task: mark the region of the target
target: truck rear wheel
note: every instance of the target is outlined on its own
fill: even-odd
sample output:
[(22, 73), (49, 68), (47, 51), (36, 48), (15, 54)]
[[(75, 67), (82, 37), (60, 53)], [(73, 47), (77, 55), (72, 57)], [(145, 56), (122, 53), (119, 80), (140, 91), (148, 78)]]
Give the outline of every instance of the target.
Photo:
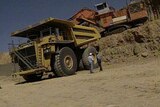
[(97, 59), (96, 55), (97, 51), (94, 47), (90, 46), (91, 47), (86, 48), (84, 52), (83, 53), (82, 58), (83, 64), (85, 68), (86, 69), (90, 69), (90, 67), (88, 59), (89, 53), (92, 53), (94, 58), (94, 68), (97, 68), (98, 66)]
[(65, 47), (60, 50), (58, 55), (55, 55), (54, 71), (55, 75), (59, 77), (70, 75), (76, 74), (75, 73), (77, 69), (77, 59), (73, 51), (73, 50), (68, 47)]
[(26, 82), (31, 82), (41, 80), (41, 79), (43, 75), (44, 74), (29, 74), (31, 75), (27, 75), (23, 76), (24, 80), (28, 81)]
[(84, 70), (84, 65), (82, 59), (80, 59), (79, 63), (78, 70)]

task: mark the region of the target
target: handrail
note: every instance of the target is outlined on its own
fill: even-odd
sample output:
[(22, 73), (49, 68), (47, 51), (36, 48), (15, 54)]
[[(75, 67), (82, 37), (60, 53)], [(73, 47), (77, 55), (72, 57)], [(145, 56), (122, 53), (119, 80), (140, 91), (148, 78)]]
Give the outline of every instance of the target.
[(25, 59), (25, 58), (21, 56), (16, 52), (14, 51), (13, 53), (24, 63), (27, 67), (31, 69), (32, 68), (33, 68), (30, 62), (29, 62), (23, 59)]
[(25, 61), (33, 68), (35, 67), (30, 63), (31, 61), (27, 58), (25, 57), (17, 51), (18, 52), (15, 51), (16, 54), (18, 54), (18, 56), (19, 56)]

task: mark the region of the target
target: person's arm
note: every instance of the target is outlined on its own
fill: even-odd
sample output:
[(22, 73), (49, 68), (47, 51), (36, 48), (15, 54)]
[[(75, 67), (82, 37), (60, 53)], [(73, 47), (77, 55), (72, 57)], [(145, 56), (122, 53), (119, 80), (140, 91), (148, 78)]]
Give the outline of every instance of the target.
[(94, 61), (94, 57), (92, 55), (92, 61)]

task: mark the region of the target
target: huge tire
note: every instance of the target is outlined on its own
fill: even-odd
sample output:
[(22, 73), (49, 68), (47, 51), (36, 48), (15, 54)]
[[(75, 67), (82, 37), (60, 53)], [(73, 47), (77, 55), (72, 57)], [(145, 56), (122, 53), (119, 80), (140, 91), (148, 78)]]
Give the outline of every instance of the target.
[(79, 63), (78, 70), (84, 70), (84, 67), (82, 59), (80, 59)]
[(77, 59), (73, 51), (73, 50), (68, 47), (66, 47), (62, 48), (59, 52), (59, 54), (55, 55), (54, 71), (55, 75), (59, 77), (71, 75), (75, 74), (75, 73), (77, 69)]
[(26, 80), (28, 82), (38, 81), (41, 80), (41, 79), (43, 75), (42, 73), (40, 74), (35, 74), (25, 75), (23, 76), (24, 80)]
[(86, 48), (84, 52), (83, 53), (82, 58), (83, 64), (86, 70), (87, 68), (87, 70), (91, 68), (90, 67), (88, 59), (89, 53), (92, 53), (94, 58), (94, 68), (97, 68), (98, 66), (97, 59), (96, 55), (97, 51), (94, 47), (90, 46), (91, 47)]

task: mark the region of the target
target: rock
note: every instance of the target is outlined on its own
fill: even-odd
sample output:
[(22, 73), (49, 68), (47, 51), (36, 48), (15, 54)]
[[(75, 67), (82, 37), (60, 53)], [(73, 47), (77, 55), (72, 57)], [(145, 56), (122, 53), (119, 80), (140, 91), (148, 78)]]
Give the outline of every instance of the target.
[(143, 57), (147, 57), (148, 56), (148, 52), (144, 52), (140, 55)]
[(133, 54), (137, 56), (141, 51), (141, 48), (139, 44), (137, 44), (134, 46), (133, 53)]

